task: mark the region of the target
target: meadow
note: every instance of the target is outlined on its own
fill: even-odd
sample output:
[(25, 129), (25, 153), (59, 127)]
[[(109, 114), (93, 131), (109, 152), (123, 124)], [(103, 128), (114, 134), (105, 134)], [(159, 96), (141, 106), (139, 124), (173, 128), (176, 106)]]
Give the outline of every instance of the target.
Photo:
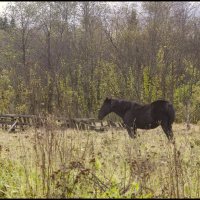
[(199, 125), (191, 125), (191, 129), (187, 130), (185, 124), (174, 124), (173, 127), (175, 139), (175, 143), (169, 143), (161, 127), (151, 130), (138, 130), (138, 137), (135, 139), (130, 139), (125, 129), (117, 130), (113, 128), (104, 132), (86, 131), (88, 130), (61, 129), (51, 120), (46, 127), (38, 129), (29, 128), (23, 132), (9, 133), (5, 131), (0, 131), (0, 198), (108, 198), (196, 198), (200, 197), (200, 129)]

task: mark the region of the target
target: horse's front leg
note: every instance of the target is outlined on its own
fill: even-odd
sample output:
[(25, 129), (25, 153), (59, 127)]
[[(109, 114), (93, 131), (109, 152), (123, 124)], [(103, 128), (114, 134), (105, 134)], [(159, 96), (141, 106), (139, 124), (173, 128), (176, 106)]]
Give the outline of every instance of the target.
[(126, 128), (128, 133), (131, 138), (134, 138), (134, 134), (132, 132), (132, 128), (130, 126), (126, 125)]
[(126, 124), (126, 128), (128, 133), (131, 138), (136, 138), (136, 130), (135, 126), (133, 127), (130, 126)]
[(129, 135), (131, 138), (135, 138), (136, 136), (136, 131), (135, 120), (133, 120), (133, 117), (131, 112), (127, 112), (124, 117), (123, 119), (124, 123)]

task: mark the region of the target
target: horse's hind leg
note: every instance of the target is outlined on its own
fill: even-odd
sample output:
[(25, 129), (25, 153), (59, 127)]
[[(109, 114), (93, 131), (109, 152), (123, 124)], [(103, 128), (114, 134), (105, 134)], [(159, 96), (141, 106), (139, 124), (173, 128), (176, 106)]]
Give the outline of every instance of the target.
[(172, 129), (172, 125), (169, 121), (168, 125), (169, 129), (168, 127), (169, 131), (169, 135), (171, 140), (175, 139), (174, 138)]
[(161, 126), (166, 135), (169, 140), (172, 140), (173, 138), (172, 126), (170, 122), (170, 124), (166, 121), (168, 120), (164, 120), (161, 122)]

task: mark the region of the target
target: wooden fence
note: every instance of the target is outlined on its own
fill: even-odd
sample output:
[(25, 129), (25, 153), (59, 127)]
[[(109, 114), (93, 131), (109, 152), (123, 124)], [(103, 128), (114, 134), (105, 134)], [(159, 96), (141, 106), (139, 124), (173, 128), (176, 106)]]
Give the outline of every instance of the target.
[[(58, 118), (57, 116), (57, 118), (53, 118), (54, 121), (61, 129), (70, 128), (82, 130), (88, 130), (103, 131), (112, 128), (122, 129), (124, 126), (122, 123), (110, 121), (111, 120), (105, 121), (101, 121), (94, 118), (75, 118), (71, 119), (62, 117)], [(28, 127), (35, 127), (37, 128), (48, 125), (48, 118), (34, 115), (25, 115), (7, 114), (3, 114), (1, 115), (0, 116), (0, 124), (1, 128), (8, 131), (9, 132), (13, 132), (17, 129), (24, 130)]]

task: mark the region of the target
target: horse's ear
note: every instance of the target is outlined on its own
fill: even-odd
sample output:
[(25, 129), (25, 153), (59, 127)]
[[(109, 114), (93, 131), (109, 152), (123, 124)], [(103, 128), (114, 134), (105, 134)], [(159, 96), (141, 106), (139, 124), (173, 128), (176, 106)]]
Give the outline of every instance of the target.
[(106, 100), (110, 100), (111, 98), (110, 97), (106, 97)]
[(107, 96), (107, 99), (112, 100), (112, 97), (111, 96)]
[(105, 101), (108, 102), (109, 102), (113, 99), (110, 97), (106, 97)]

